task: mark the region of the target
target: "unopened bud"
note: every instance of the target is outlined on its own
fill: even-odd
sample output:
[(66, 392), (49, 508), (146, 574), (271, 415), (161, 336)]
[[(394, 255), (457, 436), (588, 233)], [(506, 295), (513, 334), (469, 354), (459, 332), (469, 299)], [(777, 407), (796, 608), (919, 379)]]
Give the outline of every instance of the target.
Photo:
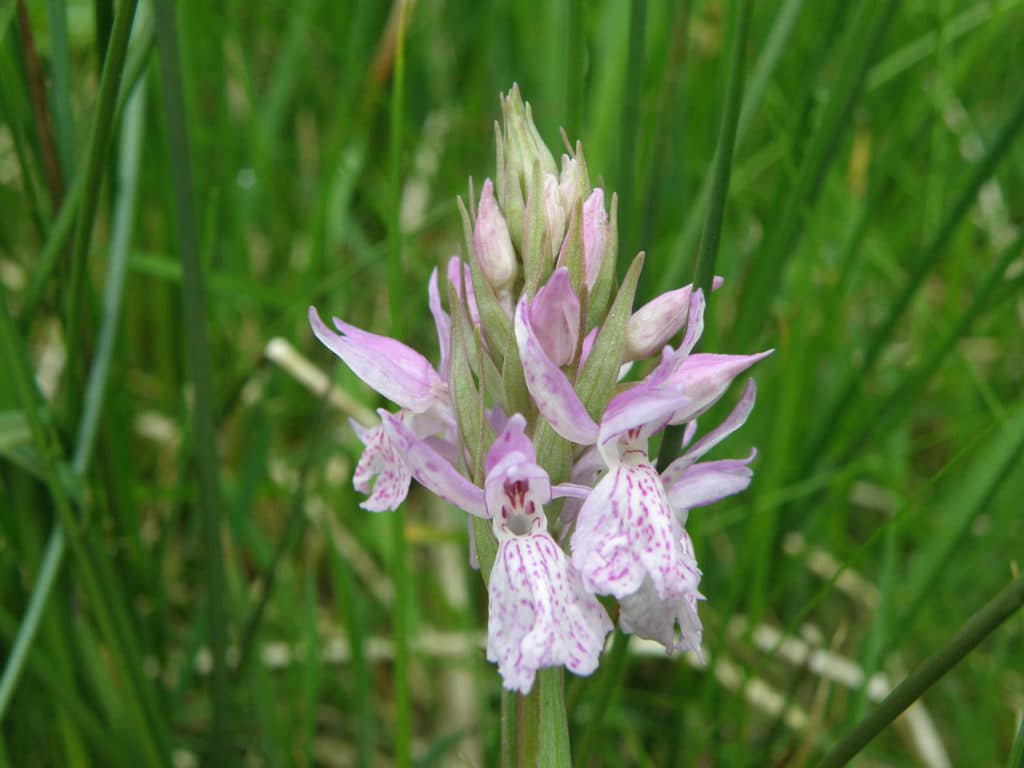
[(546, 231), (550, 244), (552, 256), (557, 256), (560, 251), (565, 234), (567, 215), (567, 210), (563, 205), (559, 189), (558, 179), (552, 174), (545, 174), (543, 181), (543, 197)]
[(578, 298), (572, 289), (569, 273), (566, 268), (558, 268), (539, 291), (530, 305), (530, 320), (542, 347), (549, 358), (559, 367), (565, 366), (573, 360), (579, 335), (580, 325), (580, 304)]
[(507, 170), (518, 178), (521, 191), (524, 201), (533, 183), (534, 167), (539, 167), (541, 173), (557, 173), (557, 168), (554, 158), (538, 132), (533, 120), (530, 105), (523, 101), (517, 85), (513, 85), (509, 93), (502, 101), (502, 109), (504, 120), (504, 149), (503, 154)]
[(499, 293), (506, 291), (512, 284), (517, 274), (517, 257), (511, 241), (508, 227), (495, 199), (492, 181), (488, 178), (483, 184), (473, 236), (473, 242), (476, 259), (488, 283)]
[[(649, 302), (632, 314), (627, 322), (624, 339), (623, 354), (623, 361), (640, 360), (659, 353), (666, 343), (681, 330), (688, 316), (692, 286), (688, 285), (678, 289), (664, 293)], [(721, 286), (723, 279), (715, 276), (713, 283), (714, 290)]]
[(608, 230), (608, 216), (604, 206), (604, 194), (602, 188), (595, 188), (583, 205), (583, 242), (584, 276), (587, 289), (592, 289), (596, 281), (607, 252)]

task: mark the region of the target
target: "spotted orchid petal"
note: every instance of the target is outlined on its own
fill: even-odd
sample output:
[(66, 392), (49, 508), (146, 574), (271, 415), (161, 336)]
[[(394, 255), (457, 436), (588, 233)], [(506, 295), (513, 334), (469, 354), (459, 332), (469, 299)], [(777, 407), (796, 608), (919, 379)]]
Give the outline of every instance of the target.
[(665, 646), (667, 653), (693, 652), (703, 664), (704, 660), (701, 652), (702, 626), (697, 610), (697, 604), (701, 596), (695, 590), (687, 591), (680, 595), (661, 600), (649, 580), (636, 592), (619, 600), (619, 625), (623, 631), (645, 639), (653, 640)]
[(713, 461), (697, 464), (684, 471), (676, 481), (665, 486), (671, 508), (678, 513), (693, 508), (704, 506), (741, 492), (750, 485), (753, 473), (748, 465), (756, 456), (756, 450), (752, 450), (750, 455), (745, 459), (732, 459)]
[(352, 371), (370, 387), (401, 407), (417, 413), (421, 413), (448, 400), (447, 386), (425, 357), (397, 340), (364, 331), (335, 318), (334, 322), (343, 335), (335, 333), (323, 323), (314, 307), (309, 307), (309, 321), (316, 337), (347, 364)]
[(529, 304), (530, 324), (535, 329), (542, 348), (549, 358), (556, 366), (561, 367), (570, 363), (575, 355), (580, 326), (580, 302), (572, 287), (568, 269), (563, 267), (555, 271)]
[[(752, 411), (756, 400), (756, 384), (752, 378), (747, 384), (741, 397), (731, 412), (720, 425), (702, 437), (683, 454), (669, 465), (661, 474), (666, 486), (677, 482), (684, 472), (708, 452), (743, 425)], [(686, 432), (692, 440), (692, 434), (688, 423)], [(689, 443), (688, 438), (683, 444)]]
[(511, 537), (501, 540), (489, 584), (487, 659), (497, 664), (505, 688), (525, 694), (531, 690), (537, 669), (563, 665), (576, 675), (589, 675), (596, 669), (605, 638), (613, 628), (605, 610), (593, 595), (585, 590), (578, 574), (571, 569), (564, 553), (547, 532)]
[(556, 432), (566, 439), (581, 444), (593, 444), (597, 437), (598, 427), (586, 410), (564, 373), (548, 358), (530, 322), (526, 297), (520, 300), (515, 313), (515, 334), (527, 387), (539, 410)]
[(446, 501), (475, 516), (486, 518), (483, 494), (481, 490), (457, 472), (451, 464), (398, 418), (388, 412), (379, 410), (383, 425), (397, 453), (402, 457), (412, 476), (429, 490)]
[(404, 462), (395, 450), (387, 433), (382, 425), (369, 429), (353, 424), (353, 428), (365, 447), (353, 474), (353, 485), (357, 491), (370, 496), (360, 504), (361, 508), (374, 512), (397, 509), (407, 496), (411, 480), (411, 476)]
[(753, 355), (726, 355), (702, 353), (691, 355), (681, 362), (669, 377), (668, 384), (680, 387), (692, 398), (692, 402), (672, 416), (671, 424), (679, 424), (692, 420), (706, 411), (721, 398), (738, 375), (759, 361), (771, 354), (775, 350), (769, 350)]
[(698, 590), (701, 573), (698, 567), (691, 538), (684, 530), (679, 541), (679, 551), (691, 578), (678, 593), (663, 598), (658, 595), (652, 580), (648, 577), (638, 590), (620, 600), (619, 624), (623, 631), (664, 644), (668, 654), (679, 652), (694, 652), (703, 663), (701, 649), (702, 625), (697, 612), (697, 601), (704, 599)]
[(441, 377), (447, 380), (449, 373), (449, 357), (451, 338), (451, 319), (442, 306), (438, 283), (438, 269), (435, 267), (430, 276), (428, 287), (428, 304), (435, 323), (440, 351), (440, 365), (439, 369)]
[(642, 428), (642, 434), (646, 437), (664, 427), (673, 413), (677, 412), (689, 402), (690, 398), (678, 390), (659, 386), (644, 381), (614, 396), (609, 403), (601, 420), (598, 444), (602, 445), (629, 430)]
[(637, 591), (646, 578), (650, 578), (659, 599), (678, 594), (694, 579), (678, 545), (684, 532), (672, 513), (661, 479), (644, 452), (626, 450), (623, 455), (623, 461), (610, 470), (595, 487), (580, 509), (571, 541), (572, 564), (581, 574), (586, 588), (598, 594), (610, 594), (620, 599)]

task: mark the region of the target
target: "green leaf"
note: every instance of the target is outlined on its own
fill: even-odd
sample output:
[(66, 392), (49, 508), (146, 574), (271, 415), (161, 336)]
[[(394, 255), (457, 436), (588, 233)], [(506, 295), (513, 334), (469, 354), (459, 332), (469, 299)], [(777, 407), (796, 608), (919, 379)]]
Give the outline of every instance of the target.
[(590, 354), (579, 373), (575, 386), (578, 395), (592, 418), (599, 422), (617, 383), (617, 373), (621, 363), (626, 324), (631, 314), (633, 301), (645, 254), (639, 253), (633, 260), (604, 322), (599, 330)]

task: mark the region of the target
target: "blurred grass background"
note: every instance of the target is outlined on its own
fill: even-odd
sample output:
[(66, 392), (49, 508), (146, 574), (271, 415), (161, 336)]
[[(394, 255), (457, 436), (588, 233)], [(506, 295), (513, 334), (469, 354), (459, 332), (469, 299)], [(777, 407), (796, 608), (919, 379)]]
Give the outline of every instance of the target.
[[(426, 302), (426, 276), (460, 247), (455, 196), (493, 173), (497, 94), (518, 82), (550, 147), (561, 147), (560, 128), (583, 141), (592, 176), (619, 194), (621, 252), (647, 251), (641, 299), (690, 280), (707, 203), (738, 3), (708, 0), (539, 3), (420, 0), (405, 7), (404, 92), (392, 96), (400, 2), (150, 2), (0, 1), (0, 547), (0, 765), (390, 765), (397, 743), (393, 627), (408, 627), (411, 750), (417, 765), (494, 764), (498, 753), (499, 681), (479, 646), (486, 616), (483, 586), (467, 565), (464, 517), (415, 489), (403, 514), (409, 597), (397, 600), (391, 518), (361, 512), (349, 476), (361, 449), (344, 422), (381, 404), (312, 340), (305, 318), (310, 302), (368, 329), (404, 328), (404, 338), (437, 358)], [(720, 455), (761, 451), (750, 492), (689, 516), (704, 579), (707, 669), (635, 650), (587, 680), (567, 676), (572, 734), (592, 765), (810, 765), (1017, 572), (1024, 541), (1024, 262), (1021, 257), (1024, 6), (1019, 0), (783, 1), (754, 3), (743, 104), (716, 272), (727, 279), (710, 306), (705, 349), (733, 353), (777, 348), (756, 371), (760, 399), (751, 422)], [(1015, 616), (857, 758), (861, 765), (1008, 765), (1024, 705), (1024, 622)], [(296, 374), (297, 354), (334, 379), (335, 395)], [(402, 258), (389, 301), (388, 232), (399, 233)]]

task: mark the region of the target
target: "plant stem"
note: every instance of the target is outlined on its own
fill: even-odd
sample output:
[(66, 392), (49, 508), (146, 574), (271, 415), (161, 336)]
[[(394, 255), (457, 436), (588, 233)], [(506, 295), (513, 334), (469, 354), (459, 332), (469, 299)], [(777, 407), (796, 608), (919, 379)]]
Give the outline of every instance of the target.
[(745, 55), (752, 11), (752, 0), (740, 0), (737, 16), (737, 25), (731, 53), (730, 71), (725, 104), (720, 127), (713, 177), (710, 206), (700, 242), (694, 283), (694, 287), (703, 291), (706, 296), (710, 294), (728, 191), (745, 74)]
[(225, 582), (221, 536), (216, 437), (213, 415), (213, 396), (210, 354), (206, 332), (206, 314), (197, 222), (193, 189), (175, 9), (173, 0), (159, 0), (156, 5), (156, 35), (162, 81), (174, 205), (177, 217), (179, 246), (182, 266), (183, 321), (185, 327), (187, 355), (194, 391), (193, 426), (199, 489), (199, 512), (201, 516), (209, 639), (213, 661), (212, 690), (212, 725), (209, 744), (209, 759), (212, 764), (225, 764), (229, 755), (229, 724), (230, 690), (226, 663), (227, 623), (224, 602)]
[[(402, 237), (400, 217), (402, 174), (401, 159), (404, 97), (405, 45), (408, 4), (405, 0), (398, 0), (398, 22), (396, 32), (394, 69), (393, 73), (390, 109), (390, 213), (388, 225), (389, 261), (389, 294), (391, 313), (391, 336), (401, 339), (404, 322), (403, 297), (406, 289), (402, 267)], [(409, 672), (409, 626), (411, 607), (411, 588), (403, 508), (392, 513), (391, 524), (393, 578), (395, 584), (394, 629), (395, 662), (394, 667), (395, 765), (406, 768), (411, 764), (411, 702), (408, 676)]]
[(1024, 578), (1017, 578), (1003, 589), (964, 625), (960, 632), (941, 650), (926, 661), (889, 694), (870, 715), (832, 749), (819, 764), (817, 768), (837, 768), (844, 765), (866, 747), (877, 735), (978, 645), (983, 640), (1024, 605)]
[[(80, 390), (81, 370), (84, 364), (82, 352), (83, 319), (87, 258), (98, 202), (106, 153), (116, 112), (116, 101), (124, 65), (128, 42), (138, 0), (123, 0), (117, 9), (109, 46), (104, 60), (83, 175), (84, 179), (81, 203), (76, 221), (71, 255), (69, 291), (66, 322), (66, 347), (69, 353), (68, 374), (68, 391), (70, 397), (75, 397)], [(72, 409), (78, 404), (72, 400)]]

